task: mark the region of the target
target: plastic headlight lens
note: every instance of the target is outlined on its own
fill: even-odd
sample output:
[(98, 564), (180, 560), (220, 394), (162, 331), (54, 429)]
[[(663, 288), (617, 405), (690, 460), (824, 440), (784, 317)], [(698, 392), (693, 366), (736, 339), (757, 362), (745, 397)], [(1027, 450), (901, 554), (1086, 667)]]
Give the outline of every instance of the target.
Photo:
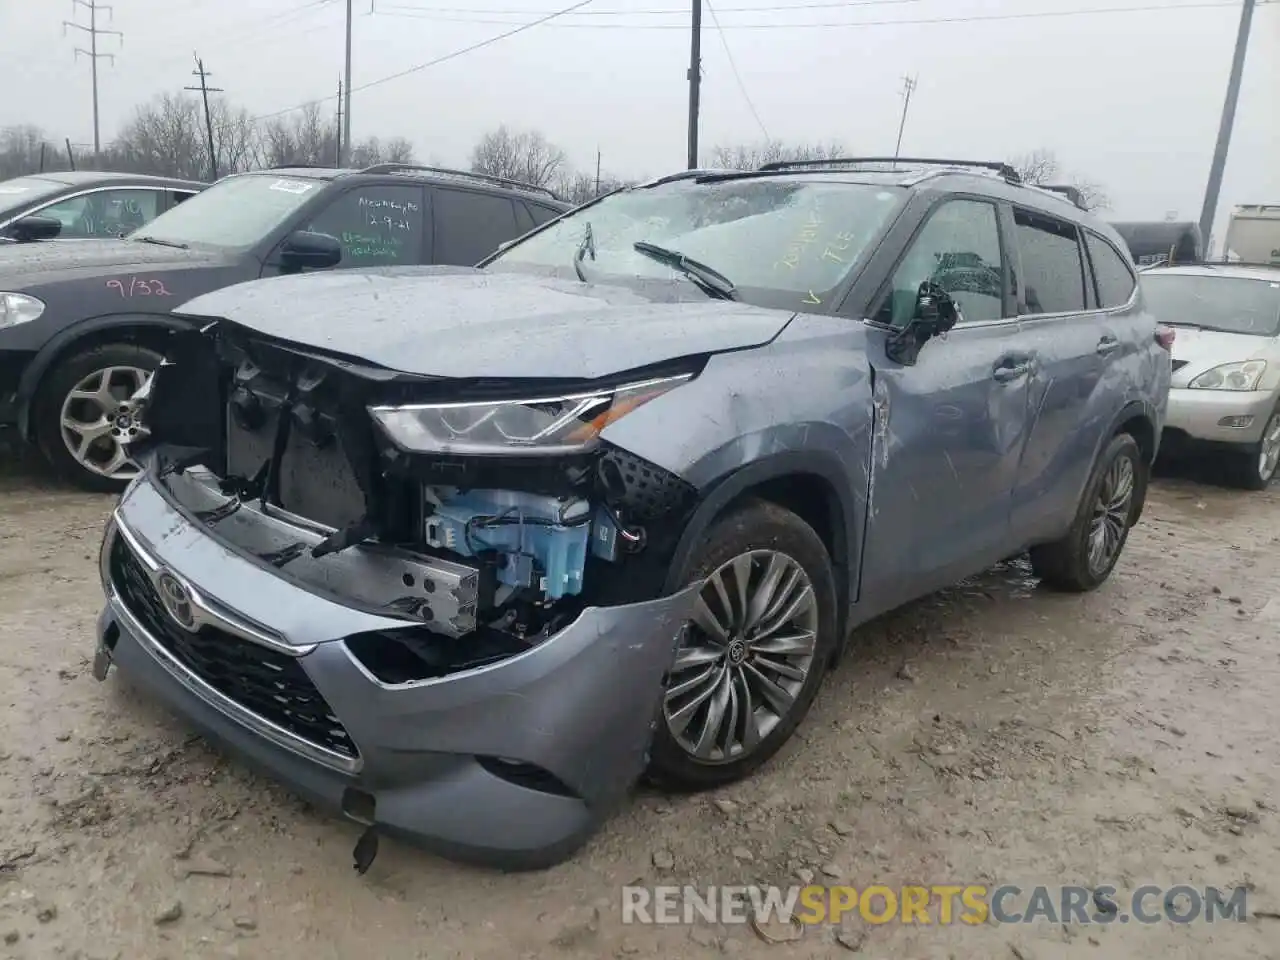
[(639, 382), (614, 389), (534, 399), (369, 407), (370, 414), (396, 446), (408, 452), (471, 455), (552, 455), (584, 452), (595, 446), (605, 428), (631, 411), (691, 379), (692, 374)]
[(1225, 364), (1215, 367), (1197, 376), (1188, 383), (1188, 388), (1237, 391), (1252, 391), (1257, 389), (1260, 380), (1266, 368), (1266, 362), (1259, 360)]
[(0, 292), (0, 330), (38, 319), (45, 310), (45, 305), (41, 300), (24, 294)]

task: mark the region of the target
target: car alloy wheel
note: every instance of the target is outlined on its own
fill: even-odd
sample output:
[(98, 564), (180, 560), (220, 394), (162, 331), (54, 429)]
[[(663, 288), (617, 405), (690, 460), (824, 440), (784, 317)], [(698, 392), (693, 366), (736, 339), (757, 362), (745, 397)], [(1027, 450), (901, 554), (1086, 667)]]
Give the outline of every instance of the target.
[(726, 763), (748, 756), (791, 711), (814, 664), (819, 625), (819, 607), (812, 583), (803, 568), (793, 558), (774, 550), (753, 550), (727, 561), (708, 577), (699, 592), (694, 614), (677, 652), (663, 706), (664, 719), (673, 738), (693, 759), (706, 764)]
[(1109, 569), (1120, 549), (1132, 514), (1135, 488), (1135, 474), (1133, 461), (1127, 455), (1115, 458), (1108, 469), (1100, 486), (1091, 521), (1088, 543), (1088, 562), (1091, 573), (1099, 576)]
[(139, 418), (140, 411), (132, 400), (149, 378), (150, 371), (130, 366), (112, 366), (95, 371), (82, 379), (67, 394), (62, 403), (59, 422), (63, 442), (71, 456), (85, 469), (100, 476), (116, 480), (128, 480), (137, 475), (138, 467), (129, 458), (124, 444), (146, 437), (148, 430)]
[(1280, 462), (1280, 410), (1272, 415), (1264, 429), (1261, 441), (1258, 462), (1259, 479), (1264, 483), (1269, 482), (1275, 473)]

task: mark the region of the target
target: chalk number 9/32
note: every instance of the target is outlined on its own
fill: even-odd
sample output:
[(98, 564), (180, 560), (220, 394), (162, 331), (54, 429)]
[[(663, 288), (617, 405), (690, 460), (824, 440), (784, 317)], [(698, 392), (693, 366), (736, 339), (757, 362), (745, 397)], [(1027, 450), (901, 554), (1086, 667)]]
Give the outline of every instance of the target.
[(136, 296), (173, 296), (161, 279), (148, 279), (131, 276), (127, 280), (117, 279), (107, 280), (105, 284), (107, 288), (118, 292), (122, 298), (130, 298)]

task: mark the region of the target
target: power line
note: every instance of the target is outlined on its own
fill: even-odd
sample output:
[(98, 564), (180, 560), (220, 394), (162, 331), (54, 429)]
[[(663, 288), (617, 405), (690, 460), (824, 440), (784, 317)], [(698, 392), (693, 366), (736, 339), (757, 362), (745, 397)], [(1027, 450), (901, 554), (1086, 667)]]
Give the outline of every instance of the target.
[[(331, 9), (336, 0), (306, 0), (286, 9), (267, 14), (247, 29), (237, 28), (220, 35), (202, 36), (200, 42), (205, 46), (235, 43), (247, 45), (266, 40), (276, 40), (280, 38), (264, 27), (278, 28), (300, 22), (326, 9)], [(288, 38), (291, 43), (309, 34), (332, 27), (332, 22), (309, 28), (303, 31), (290, 33)], [(175, 62), (182, 57), (165, 57), (156, 61), (161, 63)]]
[(709, 0), (704, 0), (724, 50), (729, 65), (741, 94), (747, 106), (767, 141), (772, 139), (756, 108), (754, 103), (747, 90), (719, 21), (717, 14)]
[[(981, 14), (925, 18), (818, 22), (727, 23), (721, 25), (722, 30), (828, 29), (975, 23), (981, 22), (1081, 17), (1150, 12), (1171, 13), (1192, 10), (1215, 9), (1238, 9), (1238, 4), (1233, 0), (1220, 0), (1216, 2), (1110, 7), (1055, 11), (1041, 11), (999, 14)], [(553, 24), (554, 28), (593, 30), (688, 30), (688, 23), (654, 24), (565, 22)], [(408, 18), (472, 24), (505, 25), (512, 21), (478, 18), (429, 16)], [(1260, 7), (1276, 0), (1256, 0)], [(669, 14), (679, 13), (673, 10)]]
[(100, 154), (99, 92), (98, 81), (98, 59), (109, 59), (114, 64), (114, 54), (98, 53), (97, 39), (99, 35), (114, 35), (123, 43), (123, 33), (115, 30), (105, 30), (97, 26), (97, 15), (100, 10), (111, 16), (112, 7), (98, 4), (96, 0), (72, 0), (73, 9), (82, 8), (89, 11), (89, 26), (70, 20), (63, 20), (64, 35), (68, 28), (78, 30), (88, 34), (90, 39), (90, 48), (86, 50), (79, 47), (74, 48), (76, 57), (82, 54), (89, 57), (91, 63), (92, 83), (92, 105), (94, 136), (94, 154), (96, 159)]
[[(746, 7), (722, 7), (722, 13), (785, 12), (808, 9), (840, 9), (853, 7), (899, 5), (925, 2), (929, 0), (824, 0), (824, 2), (814, 2)], [(436, 13), (460, 13), (467, 14), (525, 16), (532, 14), (546, 12), (526, 9), (481, 9), (473, 8), (421, 6), (406, 4), (391, 4), (377, 7), (372, 13), (394, 15), (397, 10), (406, 13), (418, 12), (429, 15)], [(659, 10), (594, 10), (573, 14), (577, 17), (649, 16), (683, 14), (681, 9), (666, 8)]]
[[(348, 89), (347, 96), (402, 78), (478, 50), (543, 24), (585, 6), (594, 0), (580, 0), (575, 4), (476, 43), (398, 72)], [(255, 117), (253, 121), (258, 122), (270, 119), (323, 102), (325, 98), (321, 98)]]

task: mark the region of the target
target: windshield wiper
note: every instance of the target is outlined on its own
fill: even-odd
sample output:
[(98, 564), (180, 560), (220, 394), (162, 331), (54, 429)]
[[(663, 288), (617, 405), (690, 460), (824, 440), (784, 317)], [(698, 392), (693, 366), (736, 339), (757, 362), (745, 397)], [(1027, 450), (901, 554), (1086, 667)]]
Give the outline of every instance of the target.
[(596, 258), (596, 254), (592, 224), (588, 221), (585, 225), (584, 235), (574, 255), (573, 264), (578, 279), (582, 282), (588, 282), (582, 267), (582, 262), (589, 251), (593, 262)]
[(139, 242), (146, 243), (184, 250), (189, 249), (189, 244), (165, 240), (150, 236), (137, 236), (128, 238)]
[(737, 300), (736, 286), (726, 277), (711, 267), (689, 257), (681, 252), (662, 247), (645, 241), (637, 241), (632, 246), (636, 251), (683, 274), (710, 295), (725, 300)]

